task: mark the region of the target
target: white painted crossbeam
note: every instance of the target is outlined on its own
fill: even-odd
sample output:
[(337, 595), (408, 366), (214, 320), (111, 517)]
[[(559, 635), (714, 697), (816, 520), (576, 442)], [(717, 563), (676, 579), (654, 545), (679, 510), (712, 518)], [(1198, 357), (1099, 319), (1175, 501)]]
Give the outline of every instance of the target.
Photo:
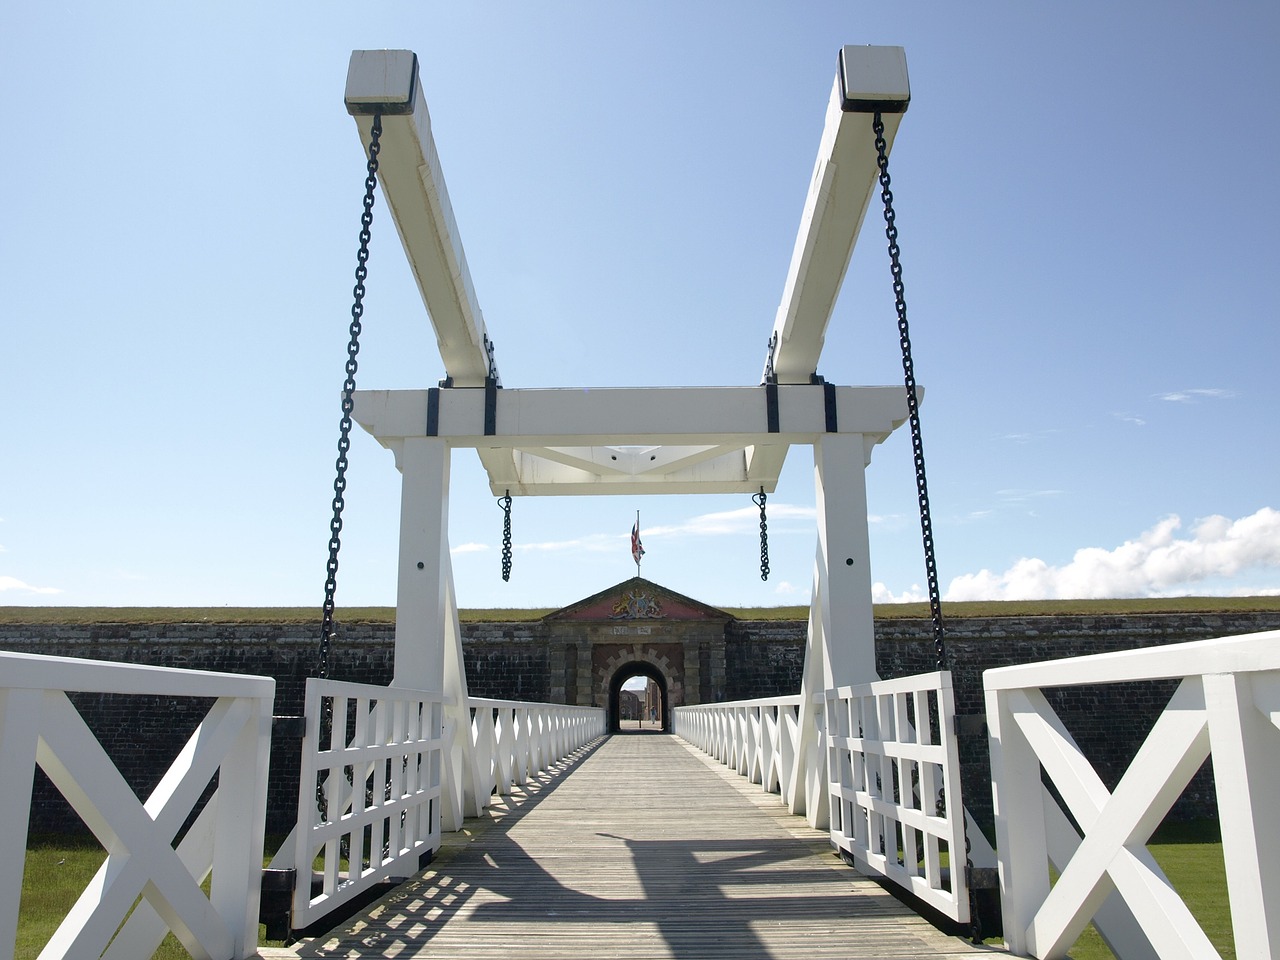
[(490, 434), (486, 434), (486, 390), (451, 387), (437, 390), (357, 391), (353, 417), (385, 446), (399, 453), (404, 440), (433, 432), (450, 446), (477, 448), (496, 495), (611, 495), (635, 493), (735, 493), (774, 489), (790, 444), (813, 444), (833, 426), (835, 434), (862, 435), (863, 459), (908, 417), (905, 393), (898, 387), (833, 387), (835, 424), (828, 418), (827, 387), (807, 384), (778, 387), (776, 432), (771, 432), (764, 390), (759, 387), (719, 387), (639, 389), (509, 389), (497, 391)]
[[(437, 434), (455, 447), (578, 447), (676, 444), (725, 447), (729, 445), (811, 443), (827, 431), (823, 386), (796, 385), (779, 388), (779, 430), (769, 433), (764, 390), (758, 387), (629, 388), (593, 389), (505, 389), (498, 392), (494, 434), (484, 435), (484, 390), (440, 389)], [(428, 434), (428, 390), (375, 390), (356, 392), (353, 416), (363, 428), (381, 441)], [(838, 433), (885, 437), (907, 418), (906, 396), (900, 387), (842, 387), (835, 387)]]

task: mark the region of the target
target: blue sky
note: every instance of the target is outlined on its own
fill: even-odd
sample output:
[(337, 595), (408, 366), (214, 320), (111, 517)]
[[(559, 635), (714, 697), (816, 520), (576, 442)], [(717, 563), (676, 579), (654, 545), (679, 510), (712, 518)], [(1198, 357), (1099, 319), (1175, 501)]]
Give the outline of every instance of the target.
[[(363, 163), (360, 145), (341, 98), (352, 48), (415, 49), (457, 220), (505, 386), (742, 385), (757, 383), (810, 175), (840, 46), (848, 42), (904, 45), (914, 94), (891, 158), (918, 379), (929, 391), (922, 412), (941, 584), (950, 598), (1280, 593), (1277, 347), (1279, 8), (1275, 3), (646, 3), (8, 4), (0, 14), (0, 87), (11, 114), (3, 167), (4, 354), (10, 384), (0, 481), (0, 604), (145, 605), (320, 605)], [(461, 605), (553, 607), (632, 576), (627, 533), (640, 510), (649, 578), (715, 605), (806, 603), (815, 541), (810, 451), (793, 447), (770, 507), (771, 579), (760, 582), (755, 509), (744, 496), (517, 499), (513, 580), (500, 581), (501, 517), (472, 452), (455, 455), (450, 524)], [(433, 386), (443, 367), (385, 207), (377, 207), (359, 387)], [(338, 605), (394, 604), (399, 481), (390, 455), (362, 433), (352, 448)], [(854, 256), (818, 369), (838, 384), (900, 383), (897, 337), (882, 235), (867, 231)], [(867, 475), (876, 598), (919, 598), (924, 576), (908, 438), (901, 431), (877, 450)]]

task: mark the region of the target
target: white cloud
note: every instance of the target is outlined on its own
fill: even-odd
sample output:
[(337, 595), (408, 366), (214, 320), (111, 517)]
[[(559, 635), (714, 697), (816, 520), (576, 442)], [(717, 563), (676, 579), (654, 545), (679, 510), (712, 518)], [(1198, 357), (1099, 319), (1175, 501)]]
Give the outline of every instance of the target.
[(1178, 516), (1167, 517), (1135, 539), (1110, 550), (1092, 546), (1078, 550), (1069, 564), (1054, 567), (1037, 558), (1022, 558), (1001, 574), (986, 569), (953, 579), (946, 593), (947, 600), (1088, 599), (1188, 594), (1194, 584), (1236, 576), (1249, 569), (1280, 569), (1280, 511), (1267, 507), (1237, 521), (1217, 515), (1198, 520), (1187, 538), (1176, 535), (1182, 524)]
[(1112, 417), (1122, 422), (1132, 424), (1140, 427), (1145, 426), (1147, 421), (1143, 418), (1137, 415), (1124, 413), (1113, 413)]
[(776, 584), (773, 592), (779, 596), (795, 596), (808, 595), (810, 592), (808, 586), (802, 587), (785, 580), (782, 580)]
[(450, 551), (451, 555), (457, 555), (482, 552), (488, 551), (490, 548), (487, 544), (470, 542), (451, 547)]
[(894, 594), (883, 582), (875, 582), (872, 587), (872, 603), (903, 603), (920, 602), (928, 600), (927, 592), (923, 591), (919, 585), (914, 584), (901, 594)]
[(0, 592), (11, 591), (27, 592), (48, 595), (63, 593), (61, 588), (32, 586), (12, 576), (0, 575)]
[[(750, 506), (731, 510), (704, 514), (693, 517), (679, 524), (659, 525), (642, 529), (642, 537), (704, 536), (737, 534), (758, 531), (760, 516), (758, 507)], [(782, 503), (766, 503), (767, 518), (771, 525), (774, 521), (795, 520), (813, 521), (816, 516), (816, 508)]]
[(612, 552), (618, 550), (620, 541), (629, 541), (629, 534), (594, 534), (584, 537), (560, 541), (546, 541), (530, 543), (517, 543), (514, 550), (521, 551), (552, 552), (571, 550), (594, 552)]
[(1158, 399), (1169, 402), (1192, 403), (1202, 400), (1215, 400), (1232, 399), (1238, 396), (1236, 391), (1218, 388), (1198, 388), (1179, 391), (1173, 391), (1154, 395)]

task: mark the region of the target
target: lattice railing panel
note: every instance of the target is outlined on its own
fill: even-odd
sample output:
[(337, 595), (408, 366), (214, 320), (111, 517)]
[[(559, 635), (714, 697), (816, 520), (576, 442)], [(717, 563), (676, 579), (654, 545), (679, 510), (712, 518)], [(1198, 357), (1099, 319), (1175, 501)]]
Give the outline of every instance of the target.
[(946, 671), (829, 690), (823, 694), (824, 738), (830, 795), (830, 828), (833, 844), (850, 855), (862, 870), (884, 876), (955, 921), (969, 921), (969, 899), (966, 885), (964, 820), (954, 722), (954, 702), (950, 674)]

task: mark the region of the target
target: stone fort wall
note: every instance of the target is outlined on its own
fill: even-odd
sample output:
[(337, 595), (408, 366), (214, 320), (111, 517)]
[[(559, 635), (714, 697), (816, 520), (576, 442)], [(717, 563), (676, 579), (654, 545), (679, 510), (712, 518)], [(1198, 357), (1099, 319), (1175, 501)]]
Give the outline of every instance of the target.
[[(982, 671), (994, 667), (1280, 628), (1280, 612), (1261, 613), (1084, 617), (1021, 617), (947, 620), (947, 643), (957, 696), (966, 802), (981, 823), (990, 821), (989, 771), (983, 718)], [(315, 629), (311, 626), (195, 624), (101, 625), (0, 625), (0, 650), (273, 676), (277, 681), (277, 715), (301, 714), (303, 685), (316, 659)], [(471, 695), (526, 700), (574, 699), (589, 686), (578, 681), (572, 645), (542, 622), (464, 624), (464, 652)], [(799, 692), (806, 622), (728, 620), (723, 624), (723, 642), (708, 636), (706, 623), (696, 624), (700, 677), (694, 687), (702, 700), (733, 700)], [(145, 797), (210, 704), (78, 693), (73, 700), (136, 791)], [(1172, 691), (1170, 682), (1056, 690), (1049, 698), (1110, 787), (1115, 784)], [(342, 638), (331, 653), (332, 677), (381, 685), (391, 680), (394, 628), (388, 624), (342, 626)], [(893, 677), (933, 670), (934, 656), (929, 621), (892, 619), (876, 622), (877, 665), (882, 676)], [(278, 740), (273, 751), (268, 830), (283, 834), (292, 823), (298, 788), (297, 753)], [(39, 771), (31, 827), (34, 832), (81, 831), (83, 827)], [(1173, 810), (1175, 818), (1215, 816), (1211, 771), (1205, 769)]]

